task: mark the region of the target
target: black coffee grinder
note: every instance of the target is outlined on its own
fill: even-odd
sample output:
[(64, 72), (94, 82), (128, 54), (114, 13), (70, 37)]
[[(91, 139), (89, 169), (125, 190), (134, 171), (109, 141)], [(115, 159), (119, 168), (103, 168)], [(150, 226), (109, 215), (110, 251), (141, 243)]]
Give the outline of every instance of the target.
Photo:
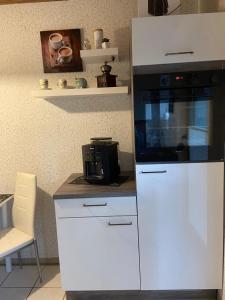
[(116, 81), (117, 75), (114, 75), (110, 74), (112, 67), (107, 63), (112, 62), (115, 60), (115, 57), (112, 57), (112, 60), (108, 62), (106, 61), (100, 68), (103, 74), (98, 76), (97, 77), (97, 85), (99, 88), (106, 87), (116, 87)]

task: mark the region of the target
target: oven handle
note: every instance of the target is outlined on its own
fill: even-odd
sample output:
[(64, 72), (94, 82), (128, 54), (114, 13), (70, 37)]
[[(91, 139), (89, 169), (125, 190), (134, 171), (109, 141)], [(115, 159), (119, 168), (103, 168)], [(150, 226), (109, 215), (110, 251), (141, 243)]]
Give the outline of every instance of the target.
[(167, 170), (164, 170), (160, 171), (141, 171), (140, 174), (160, 174), (167, 173)]
[(180, 52), (169, 52), (165, 53), (165, 56), (169, 56), (182, 55), (190, 54), (193, 55), (194, 53), (194, 51), (184, 51)]
[(103, 207), (107, 206), (107, 203), (97, 204), (88, 204), (84, 203), (83, 206), (84, 207), (102, 207), (105, 206)]
[(120, 223), (113, 223), (109, 221), (108, 224), (110, 226), (130, 226), (134, 224), (132, 222)]

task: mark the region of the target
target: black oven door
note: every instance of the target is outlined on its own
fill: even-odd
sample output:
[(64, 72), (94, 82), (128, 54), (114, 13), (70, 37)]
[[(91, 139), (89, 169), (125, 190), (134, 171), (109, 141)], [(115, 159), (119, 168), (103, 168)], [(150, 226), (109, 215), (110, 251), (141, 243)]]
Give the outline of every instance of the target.
[(206, 71), (195, 73), (152, 75), (134, 75), (134, 107), (135, 129), (136, 162), (193, 162), (224, 161), (224, 131), (225, 109), (225, 99), (224, 74), (220, 71)]

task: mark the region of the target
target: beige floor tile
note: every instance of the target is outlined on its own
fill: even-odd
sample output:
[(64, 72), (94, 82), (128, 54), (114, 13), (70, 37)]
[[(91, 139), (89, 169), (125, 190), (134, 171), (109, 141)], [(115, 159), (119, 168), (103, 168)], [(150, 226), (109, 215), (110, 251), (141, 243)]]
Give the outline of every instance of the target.
[(22, 288), (26, 288), (33, 287), (38, 278), (38, 274), (37, 267), (35, 266), (25, 266), (21, 269), (18, 267), (14, 267), (12, 272), (3, 283), (1, 287), (5, 287), (9, 288), (11, 287), (18, 288), (16, 287)]
[(65, 293), (61, 288), (34, 288), (31, 293), (27, 299), (30, 300), (52, 300), (50, 299), (59, 300), (63, 300)]
[(0, 288), (0, 299), (3, 300), (25, 300), (29, 294), (30, 290), (30, 288)]
[(6, 279), (9, 274), (10, 273), (6, 273), (5, 271), (5, 267), (4, 266), (0, 266), (0, 287), (2, 283), (5, 279)]
[(59, 266), (57, 265), (54, 265), (50, 266), (45, 266), (44, 271), (43, 269), (42, 276), (43, 281), (41, 284), (38, 280), (35, 286), (36, 287), (53, 288), (59, 288), (61, 287), (60, 274)]

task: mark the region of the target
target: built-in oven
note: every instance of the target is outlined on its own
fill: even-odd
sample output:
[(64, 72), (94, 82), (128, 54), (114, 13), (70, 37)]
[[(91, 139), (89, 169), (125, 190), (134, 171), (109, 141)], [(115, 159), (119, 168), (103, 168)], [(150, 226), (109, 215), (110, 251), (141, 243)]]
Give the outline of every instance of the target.
[(136, 162), (140, 163), (145, 162), (193, 162), (224, 161), (224, 140), (225, 100), (225, 73), (221, 70), (211, 70), (209, 71), (200, 71), (163, 74), (134, 74), (134, 106)]

